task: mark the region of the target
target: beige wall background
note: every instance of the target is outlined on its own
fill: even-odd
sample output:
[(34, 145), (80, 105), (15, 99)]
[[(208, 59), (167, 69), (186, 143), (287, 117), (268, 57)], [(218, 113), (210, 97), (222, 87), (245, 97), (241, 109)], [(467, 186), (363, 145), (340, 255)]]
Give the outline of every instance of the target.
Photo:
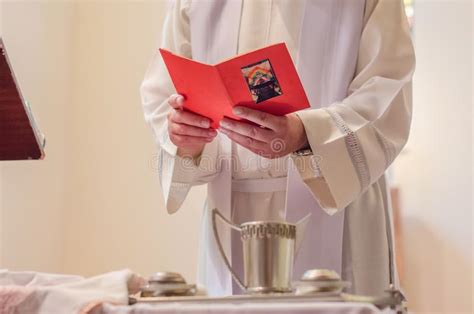
[(417, 0), (415, 4), (415, 25), (414, 34), (417, 56), (417, 70), (414, 81), (414, 117), (411, 136), (404, 153), (395, 164), (395, 176), (402, 191), (402, 197), (406, 278), (404, 286), (409, 297), (412, 307), (429, 313), (438, 311), (446, 313), (472, 312), (472, 268), (473, 264), (472, 203), (473, 188), (471, 171), (473, 166), (472, 151), (472, 86), (472, 60), (473, 54), (472, 1), (439, 1)]
[[(418, 70), (415, 78), (414, 89), (415, 108), (412, 135), (405, 154), (397, 162), (398, 179), (403, 191), (406, 258), (407, 281), (406, 289), (409, 294), (421, 296), (412, 299), (412, 306), (428, 311), (461, 312), (472, 308), (473, 291), (472, 286), (473, 245), (472, 236), (472, 197), (473, 189), (471, 171), (473, 165), (472, 152), (472, 55), (472, 3), (468, 1), (418, 1), (415, 34), (418, 63)], [(436, 277), (441, 284), (435, 287), (432, 279)]]
[(196, 271), (197, 239), (204, 188), (194, 190), (180, 213), (170, 217), (164, 211), (154, 164), (156, 160), (156, 151), (150, 132), (143, 119), (138, 90), (146, 68), (158, 42), (165, 12), (166, 1), (10, 1), (2, 1), (2, 31), (11, 56), (12, 62), (25, 94), (30, 101), (39, 124), (47, 137), (46, 160), (38, 162), (8, 162), (0, 164), (1, 208), (1, 268), (73, 273), (91, 275), (126, 267), (147, 275), (158, 270), (175, 270), (183, 273), (192, 282)]
[(64, 244), (63, 225), (67, 216), (64, 209), (66, 204), (64, 189), (67, 176), (66, 140), (66, 126), (65, 121), (68, 111), (67, 103), (71, 100), (71, 73), (72, 55), (71, 26), (70, 21), (73, 16), (73, 10), (69, 4), (62, 2), (51, 3), (16, 1), (2, 3), (2, 33), (11, 53), (11, 58), (17, 72), (17, 76), (26, 96), (31, 100), (43, 130), (48, 136), (48, 158), (41, 162), (6, 162), (1, 164), (2, 171), (1, 184), (1, 229), (2, 267), (9, 267), (17, 269), (39, 269), (47, 271), (61, 270), (63, 266), (63, 248)]
[[(86, 276), (126, 267), (146, 275), (157, 270), (175, 270), (183, 273), (189, 281), (194, 281), (198, 248), (198, 232), (205, 193), (204, 187), (194, 189), (180, 212), (172, 216), (166, 214), (162, 203), (155, 166), (156, 150), (149, 130), (143, 120), (138, 89), (151, 55), (155, 51), (167, 2), (158, 0), (120, 1), (0, 0), (0, 32), (4, 37), (20, 82), (47, 139), (47, 158), (39, 162), (5, 162), (0, 164), (0, 268), (81, 274)], [(415, 41), (418, 63), (414, 89), (415, 109), (412, 135), (406, 150), (394, 166), (396, 181), (402, 190), (406, 274), (404, 284), (412, 309), (418, 312), (472, 313), (472, 191), (472, 35), (472, 3), (467, 0), (416, 0)]]

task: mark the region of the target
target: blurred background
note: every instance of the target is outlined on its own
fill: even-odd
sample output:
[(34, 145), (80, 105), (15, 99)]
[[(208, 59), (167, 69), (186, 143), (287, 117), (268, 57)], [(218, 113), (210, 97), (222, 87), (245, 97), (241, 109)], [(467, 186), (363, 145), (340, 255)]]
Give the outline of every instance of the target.
[[(183, 273), (189, 281), (194, 281), (198, 249), (197, 236), (206, 189), (201, 186), (193, 189), (182, 210), (172, 216), (166, 215), (159, 189), (156, 168), (156, 150), (150, 131), (143, 119), (138, 89), (151, 56), (156, 50), (167, 4), (160, 0), (61, 1), (57, 0), (0, 0), (0, 34), (4, 39), (20, 84), (47, 139), (45, 161), (0, 162), (0, 268), (89, 275), (125, 268), (147, 275), (158, 270), (173, 270)], [(403, 287), (408, 296), (411, 311), (423, 313), (471, 313), (473, 293), (473, 161), (472, 157), (473, 85), (473, 3), (469, 0), (407, 0), (407, 10), (412, 24), (418, 62), (414, 83), (414, 116), (410, 142), (392, 168), (400, 267)]]

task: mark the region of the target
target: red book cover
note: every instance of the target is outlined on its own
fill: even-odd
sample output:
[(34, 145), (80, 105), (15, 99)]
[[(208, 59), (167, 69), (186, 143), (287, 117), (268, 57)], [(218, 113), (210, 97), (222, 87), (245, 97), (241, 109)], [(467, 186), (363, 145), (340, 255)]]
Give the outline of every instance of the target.
[(37, 127), (30, 109), (21, 92), (9, 60), (8, 55), (3, 43), (2, 38), (0, 38), (0, 160), (13, 160), (44, 159), (44, 137)]
[(234, 119), (240, 119), (231, 113), (234, 106), (244, 106), (276, 115), (283, 115), (309, 107), (309, 102), (289, 53), (284, 43), (280, 43), (237, 56), (215, 65), (209, 65), (176, 55), (164, 49), (159, 49), (177, 92), (185, 97), (184, 109), (191, 111), (211, 119), (213, 128), (217, 128), (219, 122), (224, 116)]

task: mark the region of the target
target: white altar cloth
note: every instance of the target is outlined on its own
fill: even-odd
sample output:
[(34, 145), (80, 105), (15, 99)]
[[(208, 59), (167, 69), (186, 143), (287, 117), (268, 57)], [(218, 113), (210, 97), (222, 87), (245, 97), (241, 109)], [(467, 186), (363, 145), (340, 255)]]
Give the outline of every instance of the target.
[(234, 302), (214, 304), (185, 303), (147, 304), (136, 304), (132, 306), (119, 306), (105, 303), (94, 314), (104, 313), (105, 314), (111, 313), (118, 314), (171, 314), (178, 313), (199, 314), (210, 313), (229, 314), (234, 313), (243, 314), (247, 313), (270, 314), (288, 313), (295, 314), (357, 314), (387, 314), (395, 312), (388, 309), (381, 311), (372, 304), (358, 303), (324, 302), (284, 302), (238, 302)]

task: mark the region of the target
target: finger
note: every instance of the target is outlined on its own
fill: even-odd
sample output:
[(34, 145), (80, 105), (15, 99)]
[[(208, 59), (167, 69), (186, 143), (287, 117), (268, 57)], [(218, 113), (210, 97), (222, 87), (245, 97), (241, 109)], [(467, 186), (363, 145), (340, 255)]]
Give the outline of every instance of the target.
[(176, 146), (181, 147), (189, 146), (193, 145), (202, 144), (208, 143), (213, 141), (214, 138), (200, 137), (191, 136), (174, 134), (170, 134), (170, 138), (171, 140)]
[(227, 136), (233, 141), (242, 146), (258, 154), (263, 153), (265, 150), (266, 152), (267, 144), (265, 143), (257, 140), (223, 128), (219, 128), (219, 130)]
[(260, 141), (267, 142), (273, 138), (274, 133), (272, 130), (264, 129), (255, 125), (248, 123), (233, 120), (231, 119), (225, 118), (220, 122), (220, 126), (223, 128)]
[(176, 94), (172, 94), (168, 99), (168, 103), (172, 108), (177, 109), (182, 109), (184, 104), (184, 98), (182, 95)]
[(210, 126), (210, 121), (209, 119), (193, 113), (186, 111), (179, 110), (175, 110), (175, 111), (171, 113), (170, 120), (176, 123), (177, 123), (190, 125), (202, 128), (209, 128)]
[(177, 123), (171, 123), (169, 128), (171, 133), (179, 135), (183, 135), (201, 137), (210, 137), (214, 138), (217, 134), (216, 130), (210, 129), (206, 129), (189, 125)]
[(281, 117), (279, 117), (260, 111), (240, 106), (237, 106), (233, 109), (233, 113), (241, 117), (257, 124), (273, 130), (277, 130), (281, 123), (280, 121)]

